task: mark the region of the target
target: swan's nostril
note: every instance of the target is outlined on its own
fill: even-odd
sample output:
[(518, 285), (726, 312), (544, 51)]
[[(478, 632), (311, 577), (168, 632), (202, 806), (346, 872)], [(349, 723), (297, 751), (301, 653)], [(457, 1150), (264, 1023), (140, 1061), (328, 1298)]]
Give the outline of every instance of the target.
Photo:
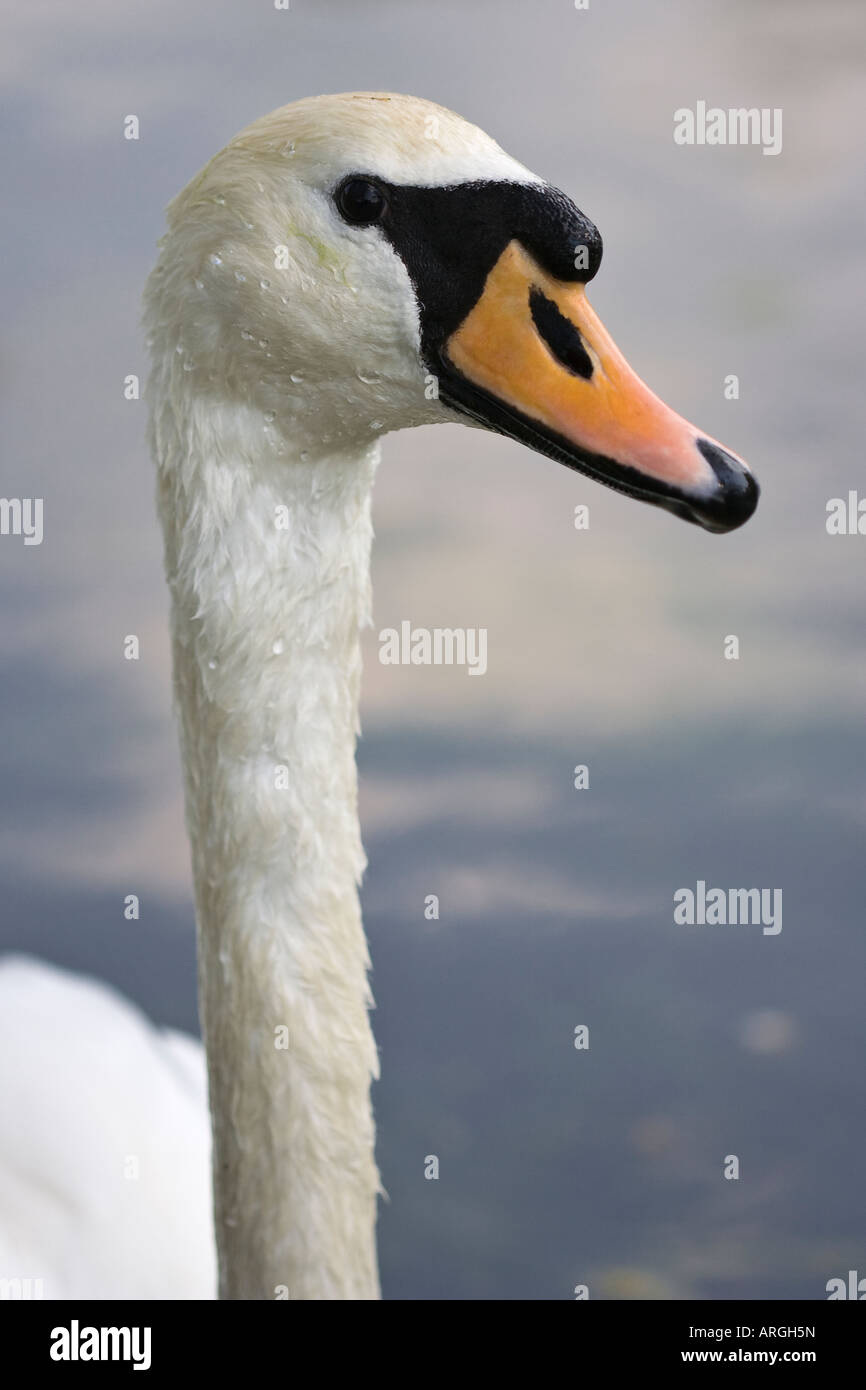
[(593, 372), (593, 363), (585, 347), (579, 330), (537, 286), (533, 286), (530, 291), (529, 302), (532, 318), (539, 335), (559, 362), (569, 371), (587, 380), (591, 379)]
[(705, 503), (695, 508), (701, 524), (714, 531), (730, 531), (742, 525), (754, 514), (760, 495), (760, 488), (752, 474), (739, 459), (708, 439), (700, 437), (696, 442), (700, 452), (710, 465), (720, 484), (720, 491)]

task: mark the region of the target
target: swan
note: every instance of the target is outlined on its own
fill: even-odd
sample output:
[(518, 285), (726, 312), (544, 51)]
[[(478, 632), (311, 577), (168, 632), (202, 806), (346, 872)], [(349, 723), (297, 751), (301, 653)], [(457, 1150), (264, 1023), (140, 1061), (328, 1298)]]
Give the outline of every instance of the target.
[[(207, 1064), (212, 1144), (213, 1226), (202, 1215), (206, 1134), (201, 1056), (188, 1044), (181, 1074), (176, 1041), (151, 1032), (148, 1085), (178, 1092), (164, 1119), (190, 1105), (188, 1158), (175, 1162), (177, 1134), (165, 1161), (168, 1205), (195, 1213), (195, 1239), (216, 1245), (219, 1298), (375, 1300), (380, 1295), (375, 1242), (377, 1172), (369, 1085), (378, 1072), (358, 886), (365, 864), (355, 807), (361, 629), (370, 619), (371, 492), (383, 434), (416, 425), (458, 421), (496, 431), (630, 496), (719, 534), (743, 524), (755, 509), (759, 489), (746, 463), (665, 406), (631, 370), (589, 305), (585, 287), (600, 268), (599, 231), (571, 200), (503, 151), (488, 135), (448, 110), (418, 98), (384, 93), (349, 93), (300, 100), (255, 121), (229, 142), (170, 204), (159, 257), (144, 294), (150, 356), (150, 433), (172, 611), (173, 664), (196, 906), (200, 1012)], [(213, 1247), (163, 1279), (163, 1296), (213, 1296)], [(149, 1024), (102, 992), (101, 1020), (146, 1049)], [(79, 993), (78, 1013), (56, 1001), (56, 1011), (87, 1026), (87, 985), (52, 979), (55, 995)], [(112, 1056), (74, 1055), (91, 1093)], [(154, 1194), (153, 1224), (169, 1247), (176, 1235)], [(107, 1126), (93, 1105), (87, 1123)]]
[(172, 1030), (155, 1028), (139, 1009), (104, 984), (23, 956), (0, 959), (0, 1110), (7, 1130), (0, 1158), (0, 1298), (163, 1299), (212, 1298), (217, 1284), (209, 1174), (210, 1146), (205, 1059), (199, 1042)]

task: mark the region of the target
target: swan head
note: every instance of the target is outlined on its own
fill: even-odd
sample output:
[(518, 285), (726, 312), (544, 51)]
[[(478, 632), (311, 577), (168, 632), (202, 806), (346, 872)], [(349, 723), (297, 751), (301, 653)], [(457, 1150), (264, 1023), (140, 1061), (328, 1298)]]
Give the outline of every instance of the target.
[(189, 390), (246, 407), (310, 451), (350, 450), (398, 428), (457, 419), (503, 433), (613, 488), (719, 533), (747, 521), (757, 504), (758, 486), (744, 462), (664, 405), (633, 372), (588, 304), (585, 286), (599, 268), (603, 248), (598, 230), (570, 199), (505, 153), (489, 136), (453, 113), (424, 100), (392, 94), (356, 93), (307, 99), (279, 109), (242, 130), (171, 203), (161, 256), (145, 295), (150, 337)]

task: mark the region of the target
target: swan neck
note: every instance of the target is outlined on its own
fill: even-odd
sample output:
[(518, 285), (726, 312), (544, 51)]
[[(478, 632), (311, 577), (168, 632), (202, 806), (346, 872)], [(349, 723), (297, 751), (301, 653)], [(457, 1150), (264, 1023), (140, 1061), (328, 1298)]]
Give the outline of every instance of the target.
[(173, 613), (174, 679), (180, 722), (197, 913), (200, 1005), (208, 1062), (213, 1134), (214, 1197), (221, 1298), (368, 1299), (379, 1296), (373, 1229), (378, 1181), (369, 1088), (378, 1066), (369, 1020), (368, 958), (356, 888), (365, 863), (358, 829), (355, 754), (361, 661), (359, 637), (369, 615), (370, 507), (376, 447), (316, 456), (274, 433), (258, 414), (193, 405), (155, 410), (153, 430)]

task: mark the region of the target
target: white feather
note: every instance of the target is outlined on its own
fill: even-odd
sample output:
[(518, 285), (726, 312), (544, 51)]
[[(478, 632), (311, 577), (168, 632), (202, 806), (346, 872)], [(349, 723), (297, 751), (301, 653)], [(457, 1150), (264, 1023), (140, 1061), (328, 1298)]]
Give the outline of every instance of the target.
[(0, 1151), (0, 1279), (28, 1281), (45, 1298), (107, 1298), (196, 1299), (215, 1297), (216, 1276), (209, 1182), (209, 1135), (204, 1054), (200, 1044), (181, 1033), (154, 1028), (141, 1012), (108, 987), (24, 957), (6, 957), (0, 964), (0, 1105), (7, 1137)]

